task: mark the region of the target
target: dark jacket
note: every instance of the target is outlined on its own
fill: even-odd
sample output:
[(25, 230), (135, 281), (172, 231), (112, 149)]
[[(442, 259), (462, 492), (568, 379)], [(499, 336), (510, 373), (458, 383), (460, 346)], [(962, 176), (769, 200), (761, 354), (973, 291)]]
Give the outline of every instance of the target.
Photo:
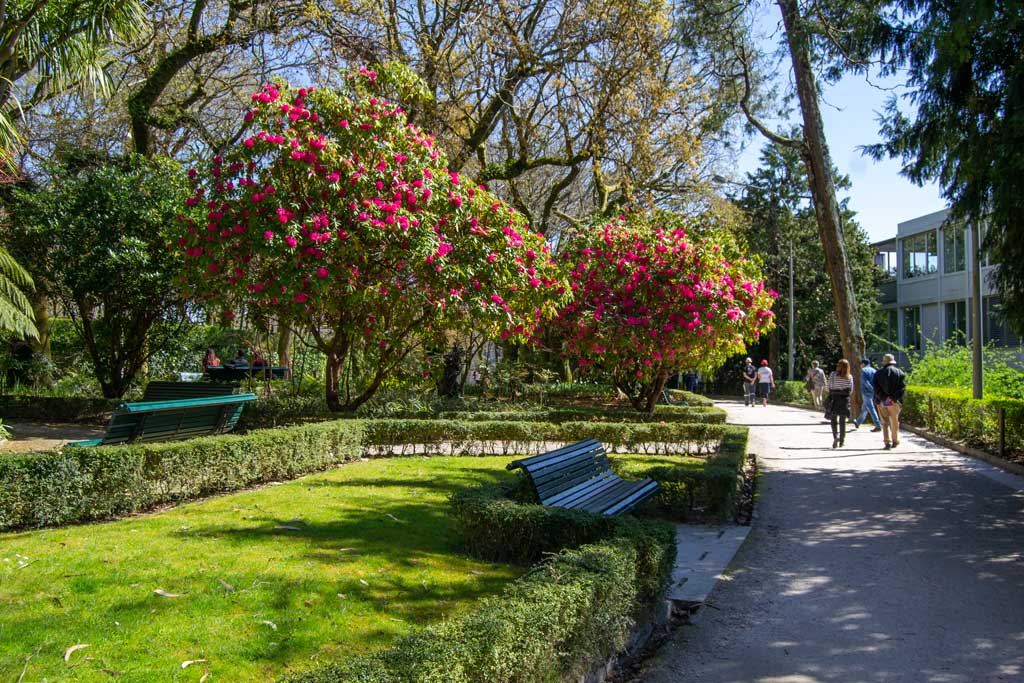
[(872, 383), (874, 391), (874, 401), (879, 404), (890, 398), (897, 402), (902, 403), (903, 398), (906, 387), (906, 375), (894, 363), (876, 371)]

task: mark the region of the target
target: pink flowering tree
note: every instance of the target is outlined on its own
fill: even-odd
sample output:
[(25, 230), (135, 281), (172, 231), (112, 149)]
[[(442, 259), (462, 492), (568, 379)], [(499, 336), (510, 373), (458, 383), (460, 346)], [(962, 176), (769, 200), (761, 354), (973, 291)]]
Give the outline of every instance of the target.
[[(395, 83), (402, 71), (360, 69), (341, 90), (294, 89), (270, 83), (252, 97), (252, 109), (244, 116), (247, 126), (237, 146), (193, 173), (195, 188), (189, 203), (206, 207), (204, 222), (185, 221), (180, 241), (194, 293), (229, 317), (244, 309), (252, 317), (275, 317), (304, 332), (327, 357), (326, 398), (331, 410), (353, 411), (371, 397), (386, 377), (419, 346), (450, 331), (471, 327), (503, 339), (529, 341), (540, 324), (556, 315), (568, 287), (542, 236), (531, 232), (523, 217), (483, 188), (446, 169), (446, 161), (431, 136), (409, 123), (403, 108), (385, 98), (383, 91), (402, 91)], [(355, 391), (340, 391), (341, 372), (357, 357), (365, 378)]]
[(713, 369), (773, 326), (772, 304), (776, 294), (763, 287), (759, 265), (743, 257), (723, 218), (712, 211), (694, 219), (666, 211), (652, 214), (623, 217), (575, 235), (561, 252), (571, 268), (571, 286), (575, 298), (560, 313), (559, 323), (565, 336), (564, 352), (579, 363), (581, 371), (608, 378), (630, 395), (636, 409), (652, 412), (669, 376), (690, 368)]

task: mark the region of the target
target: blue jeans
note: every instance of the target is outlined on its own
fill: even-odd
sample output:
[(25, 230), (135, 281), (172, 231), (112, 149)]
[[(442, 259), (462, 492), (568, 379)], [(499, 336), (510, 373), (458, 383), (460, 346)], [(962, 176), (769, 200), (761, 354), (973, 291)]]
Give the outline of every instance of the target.
[(874, 425), (881, 428), (881, 422), (874, 401), (873, 394), (862, 394), (862, 408), (860, 413), (854, 423), (858, 426), (866, 421), (866, 417), (870, 414)]

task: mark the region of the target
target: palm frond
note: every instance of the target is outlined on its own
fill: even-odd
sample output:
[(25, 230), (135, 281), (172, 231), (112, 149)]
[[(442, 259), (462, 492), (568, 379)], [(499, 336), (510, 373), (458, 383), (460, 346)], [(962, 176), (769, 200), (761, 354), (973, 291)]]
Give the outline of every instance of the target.
[(38, 332), (35, 323), (35, 318), (31, 302), (22, 289), (33, 288), (33, 281), (28, 272), (4, 249), (0, 246), (0, 331), (11, 332), (24, 337), (38, 338)]

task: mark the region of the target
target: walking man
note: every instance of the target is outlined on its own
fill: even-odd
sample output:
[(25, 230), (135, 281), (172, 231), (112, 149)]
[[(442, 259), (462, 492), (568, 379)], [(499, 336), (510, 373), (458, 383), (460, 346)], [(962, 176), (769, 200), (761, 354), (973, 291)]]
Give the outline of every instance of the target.
[(899, 443), (899, 416), (906, 387), (906, 374), (897, 367), (893, 354), (886, 354), (883, 358), (883, 367), (875, 373), (872, 384), (874, 392), (874, 398), (881, 421), (882, 431), (886, 450), (897, 447)]
[(861, 397), (862, 406), (860, 414), (854, 421), (854, 429), (856, 429), (865, 422), (866, 418), (870, 414), (874, 426), (871, 432), (877, 432), (882, 430), (879, 415), (874, 400), (873, 378), (876, 373), (876, 369), (871, 364), (870, 359), (864, 358), (861, 362), (861, 373), (860, 377)]
[(826, 377), (823, 370), (819, 366), (819, 362), (815, 359), (808, 370), (806, 377), (806, 382), (810, 391), (814, 408), (820, 410), (823, 406), (823, 395), (826, 382)]
[(745, 364), (742, 371), (744, 383), (744, 394), (745, 406), (751, 406), (755, 405), (756, 377), (756, 369), (749, 357), (745, 359)]

